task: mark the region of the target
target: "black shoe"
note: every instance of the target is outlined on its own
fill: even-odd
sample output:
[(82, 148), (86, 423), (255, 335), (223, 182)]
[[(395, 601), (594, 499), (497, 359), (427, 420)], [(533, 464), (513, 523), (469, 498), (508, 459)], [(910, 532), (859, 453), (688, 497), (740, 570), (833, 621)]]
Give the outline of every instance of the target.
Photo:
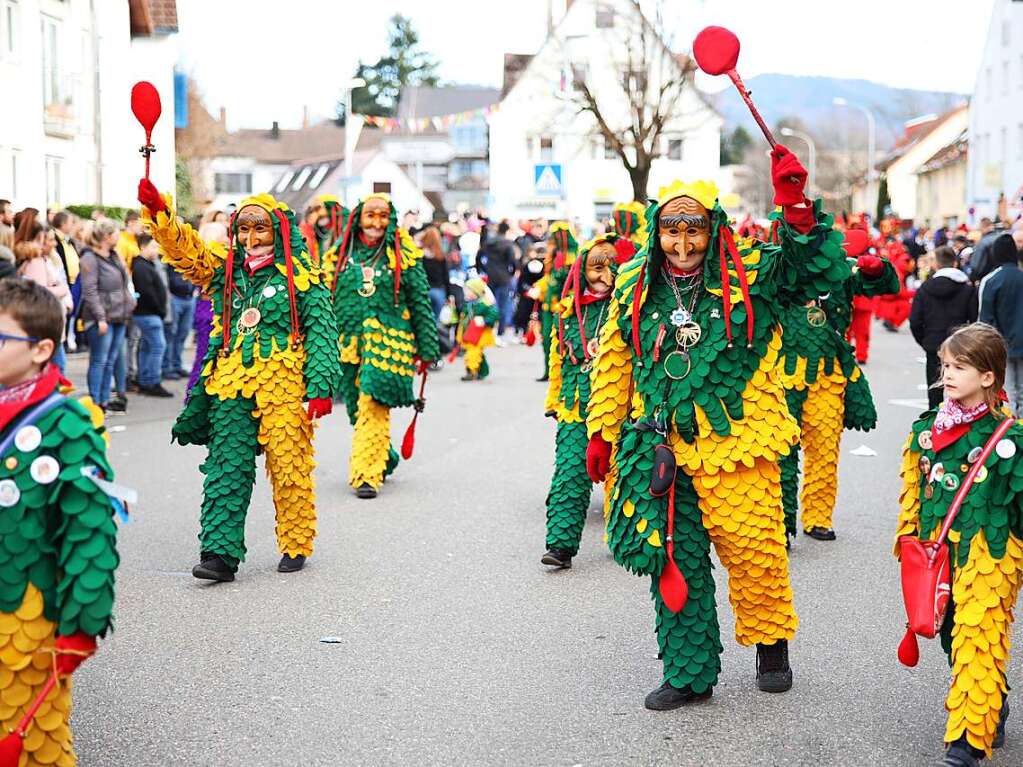
[(460, 378), (461, 381), (474, 381), (479, 380), (478, 374), (468, 372)]
[(375, 488), (368, 484), (364, 484), (356, 488), (356, 497), (362, 499), (372, 499), (377, 497), (378, 492)]
[(776, 693), (788, 691), (792, 686), (792, 673), (788, 658), (788, 649), (787, 640), (779, 640), (772, 645), (757, 643), (756, 672), (757, 687), (762, 691)]
[(145, 396), (148, 396), (160, 398), (171, 398), (175, 396), (174, 393), (167, 390), (159, 384), (157, 384), (150, 386), (139, 386), (139, 393)]
[(1005, 728), (1007, 719), (1009, 715), (1009, 705), (1007, 699), (1003, 699), (1003, 704), (996, 730), (996, 734), (992, 744), (992, 748), (1001, 748), (1005, 742)]
[(668, 682), (664, 682), (661, 686), (652, 691), (646, 696), (644, 704), (647, 709), (657, 711), (673, 710), (691, 702), (705, 700), (711, 697), (713, 688), (708, 688), (704, 693), (694, 693), (690, 687), (676, 688)]
[(833, 529), (816, 526), (808, 530), (804, 530), (804, 534), (820, 541), (832, 541), (836, 540), (836, 535)]
[(556, 567), (562, 569), (570, 569), (572, 566), (572, 556), (566, 551), (561, 549), (553, 548), (546, 552), (541, 559), (541, 563), (547, 565)]
[(302, 555), (293, 556), (284, 554), (278, 564), (277, 571), (283, 573), (297, 572), (303, 569), (306, 560), (306, 556)]
[(898, 328), (894, 326), (891, 322), (886, 320), (882, 323), (885, 330), (892, 333), (898, 333)]
[(231, 582), (235, 580), (235, 572), (220, 555), (208, 552), (201, 552), (200, 563), (193, 567), (192, 574), (194, 578), (224, 582)]
[(965, 735), (949, 745), (940, 764), (944, 767), (979, 767), (984, 756), (984, 752), (977, 749), (972, 748), (967, 741)]
[(549, 375), (546, 374), (541, 377), (536, 379), (537, 382), (549, 382)]
[(123, 395), (117, 394), (119, 395), (113, 396), (105, 408), (112, 413), (126, 413), (127, 409), (127, 400)]

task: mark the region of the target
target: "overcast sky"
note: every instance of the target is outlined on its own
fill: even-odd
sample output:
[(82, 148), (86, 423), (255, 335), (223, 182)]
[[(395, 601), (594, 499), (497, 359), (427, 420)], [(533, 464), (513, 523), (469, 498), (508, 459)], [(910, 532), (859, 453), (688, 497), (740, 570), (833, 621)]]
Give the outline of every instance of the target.
[[(344, 83), (349, 80), (359, 59), (373, 63), (386, 50), (388, 17), (399, 11), (412, 18), (423, 44), (440, 62), (440, 75), (447, 82), (501, 86), (504, 52), (535, 53), (545, 38), (547, 0), (476, 0), (420, 0), (411, 3), (392, 0), (178, 0), (180, 66), (197, 78), (211, 113), (226, 106), (230, 128), (268, 126), (275, 119), (284, 127), (298, 127), (306, 105), (314, 116), (331, 116)], [(672, 13), (666, 25), (675, 35), (675, 50), (688, 50), (694, 34), (708, 23), (733, 28), (743, 43), (739, 69), (745, 79), (764, 73), (862, 78), (901, 87), (969, 93), (973, 88), (994, 0), (672, 0), (663, 5)], [(700, 81), (710, 91), (724, 86), (723, 77), (714, 82)], [(254, 75), (262, 95), (237, 85), (252, 84)]]

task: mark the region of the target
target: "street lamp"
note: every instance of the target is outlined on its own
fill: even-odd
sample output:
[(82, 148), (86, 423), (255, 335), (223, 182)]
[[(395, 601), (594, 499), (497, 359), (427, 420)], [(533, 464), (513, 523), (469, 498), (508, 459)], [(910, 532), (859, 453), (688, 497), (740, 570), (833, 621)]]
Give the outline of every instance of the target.
[(362, 78), (356, 77), (349, 81), (345, 87), (345, 143), (343, 159), (344, 165), (344, 183), (342, 196), (345, 204), (349, 204), (348, 194), (353, 170), (352, 163), (358, 133), (352, 113), (352, 90), (366, 86), (366, 81)]
[(816, 167), (816, 149), (815, 144), (811, 137), (807, 134), (784, 126), (779, 132), (784, 136), (797, 138), (807, 143), (809, 150), (809, 187), (811, 198), (815, 189)]
[(861, 105), (849, 102), (844, 97), (834, 97), (832, 103), (836, 106), (844, 106), (860, 110), (866, 117), (868, 124), (868, 158), (867, 181), (867, 197), (868, 205), (872, 200), (876, 207), (877, 199), (873, 192), (873, 186), (876, 176), (875, 170), (876, 150), (876, 123), (873, 113), (867, 108)]

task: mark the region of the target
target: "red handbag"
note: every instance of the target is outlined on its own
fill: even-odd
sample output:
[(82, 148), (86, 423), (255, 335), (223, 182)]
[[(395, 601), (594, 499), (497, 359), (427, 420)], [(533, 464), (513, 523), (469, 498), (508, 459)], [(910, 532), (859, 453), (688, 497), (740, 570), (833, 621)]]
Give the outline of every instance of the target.
[(978, 474), (998, 442), (1003, 438), (1015, 421), (1011, 418), (1006, 418), (987, 441), (978, 459), (971, 467), (948, 509), (943, 526), (936, 540), (920, 540), (917, 536), (908, 535), (899, 537), (902, 591), (907, 617), (907, 630), (898, 650), (899, 661), (907, 666), (915, 666), (920, 658), (916, 637), (935, 638), (944, 621), (951, 592), (950, 550), (945, 541), (951, 526)]

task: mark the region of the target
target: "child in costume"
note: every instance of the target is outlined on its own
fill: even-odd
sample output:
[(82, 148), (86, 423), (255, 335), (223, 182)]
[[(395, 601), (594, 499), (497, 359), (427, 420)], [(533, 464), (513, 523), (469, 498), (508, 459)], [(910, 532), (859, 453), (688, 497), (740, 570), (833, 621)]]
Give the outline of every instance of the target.
[(584, 246), (570, 273), (550, 350), (550, 381), (544, 409), (557, 420), (555, 468), (546, 502), (547, 512), (547, 551), (540, 560), (543, 564), (565, 569), (570, 568), (579, 547), (589, 505), (593, 483), (587, 473), (586, 460), (587, 439), (586, 418), (590, 395), (590, 375), (599, 344), (600, 330), (607, 316), (616, 265), (617, 245), (623, 240), (617, 234), (604, 234), (592, 240)]
[(46, 696), (24, 737), (20, 767), (43, 765), (73, 766), (76, 762), (70, 729), (72, 672), (96, 650), (96, 637), (105, 636), (111, 624), (115, 571), (119, 563), (111, 500), (104, 488), (112, 478), (99, 411), (59, 395), (64, 381), (51, 358), (63, 335), (63, 309), (48, 290), (31, 282), (11, 279), (0, 282), (0, 519), (2, 523), (0, 598), (0, 724), (3, 736), (15, 729), (54, 671), (60, 682)]
[[(983, 465), (952, 524), (949, 539), (951, 570), (951, 597), (940, 634), (952, 671), (952, 683), (944, 705), (949, 713), (943, 741), (949, 746), (942, 764), (958, 767), (973, 767), (1002, 743), (1008, 713), (1006, 667), (1010, 649), (1010, 628), (1023, 570), (1023, 524), (1020, 501), (1023, 496), (1023, 426), (1014, 422)], [(1004, 419), (1012, 417), (1001, 401), (1007, 354), (1004, 339), (992, 327), (977, 323), (956, 331), (940, 348), (946, 399), (940, 407), (930, 410), (914, 423), (903, 453), (901, 472), (903, 482), (895, 554), (901, 556), (900, 536), (935, 539), (954, 495), (985, 445)], [(905, 657), (900, 647), (902, 661), (914, 666), (916, 658)]]
[(854, 298), (895, 293), (899, 290), (898, 279), (892, 264), (866, 252), (869, 241), (867, 233), (859, 228), (845, 232), (846, 255), (854, 269), (843, 286), (827, 294), (816, 297), (804, 306), (790, 304), (781, 313), (783, 343), (778, 370), (785, 389), (789, 410), (800, 426), (801, 440), (781, 462), (781, 477), (787, 535), (796, 536), (799, 481), (799, 448), (803, 446), (805, 475), (802, 497), (802, 526), (805, 534), (818, 540), (835, 540), (832, 519), (837, 491), (837, 474), (841, 434), (844, 428), (868, 431), (876, 426), (877, 414), (867, 379), (854, 360), (852, 349), (845, 340)]
[[(783, 692), (792, 686), (787, 644), (797, 630), (786, 553), (779, 461), (798, 440), (798, 427), (788, 410), (776, 367), (781, 344), (780, 310), (840, 288), (851, 274), (830, 216), (804, 198), (806, 171), (792, 153), (780, 145), (771, 153), (775, 203), (784, 207), (777, 245), (735, 240), (712, 183), (675, 183), (662, 191), (647, 213), (648, 245), (619, 271), (594, 366), (587, 424), (590, 440), (586, 459), (591, 479), (601, 482), (608, 473), (614, 444), (615, 479), (607, 533), (613, 557), (630, 571), (651, 576), (658, 642), (664, 670), (663, 684), (646, 696), (646, 708), (665, 711), (710, 696), (719, 676), (721, 647), (710, 558), (711, 542), (729, 573), (729, 595), (736, 617), (736, 639), (741, 645), (757, 645), (757, 687), (766, 692)], [(686, 602), (680, 570), (689, 589)]]
[(399, 456), (390, 443), (390, 409), (400, 407), (422, 407), (412, 388), (414, 374), (424, 372), (440, 355), (438, 333), (429, 297), (428, 282), (420, 250), (397, 222), (397, 212), (388, 195), (374, 194), (363, 199), (348, 216), (340, 245), (325, 254), (324, 266), (333, 299), (339, 333), (342, 379), (341, 391), (354, 431), (350, 460), (349, 483), (360, 499), (375, 498), (386, 477), (396, 468)]
[(329, 294), (319, 272), (310, 261), (292, 211), (266, 194), (244, 199), (229, 224), (229, 247), (204, 241), (190, 226), (177, 220), (169, 194), (162, 196), (147, 179), (138, 185), (144, 220), (165, 253), (164, 261), (212, 298), (215, 322), (201, 375), (171, 433), (180, 444), (207, 445), (209, 455), (200, 469), (205, 476), (200, 523), (200, 562), (192, 570), (194, 578), (231, 582), (245, 554), (244, 529), (255, 476), (256, 456), (264, 452), (276, 510), (276, 537), (281, 556), (278, 572), (297, 572), (312, 553), (316, 527), (313, 446), (313, 420), (330, 413), (340, 377), (336, 327)]
[(875, 299), (874, 313), (888, 332), (897, 332), (899, 327), (909, 318), (914, 291), (908, 287), (907, 279), (915, 273), (915, 263), (902, 242), (896, 239), (885, 244), (882, 250), (885, 258), (894, 266), (898, 276), (900, 289), (896, 293), (880, 296)]
[(544, 367), (543, 377), (536, 379), (540, 382), (549, 382), (549, 366), (550, 342), (560, 308), (561, 293), (570, 269), (576, 258), (578, 246), (574, 231), (568, 222), (559, 221), (552, 224), (548, 232), (548, 252), (545, 265), (545, 275), (534, 285), (540, 304), (541, 337), (543, 341)]
[(482, 278), (474, 277), (464, 283), (464, 294), (465, 302), (461, 312), (457, 333), (457, 341), (464, 351), (464, 359), (466, 372), (461, 381), (475, 381), (485, 379), (489, 374), (489, 365), (484, 353), (485, 349), (495, 344), (494, 328), (499, 319), (499, 311), (493, 294)]

